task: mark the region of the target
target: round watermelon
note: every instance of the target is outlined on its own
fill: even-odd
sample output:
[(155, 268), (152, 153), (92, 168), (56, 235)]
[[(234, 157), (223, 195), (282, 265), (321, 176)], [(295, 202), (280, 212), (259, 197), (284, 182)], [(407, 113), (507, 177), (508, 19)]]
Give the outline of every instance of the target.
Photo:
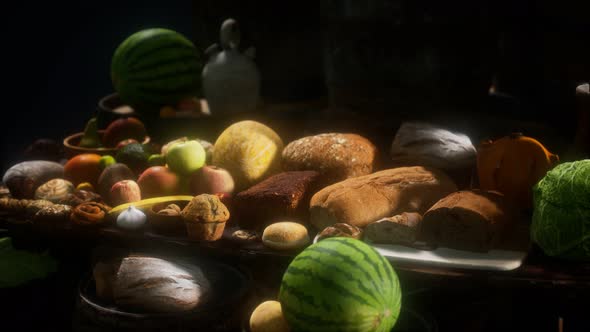
[(149, 108), (159, 109), (161, 106), (168, 105), (174, 106), (182, 99), (195, 96), (200, 88), (202, 64), (200, 53), (192, 42), (179, 33), (167, 29), (155, 28), (140, 31), (132, 35), (122, 42), (116, 50), (112, 59), (111, 68), (111, 77), (114, 87), (124, 102), (132, 106), (144, 109)]
[(398, 277), (388, 261), (370, 246), (356, 239), (340, 237), (326, 239), (308, 247), (291, 262), (283, 277), (279, 295), (279, 299), (285, 318), (293, 331), (313, 331), (336, 332), (353, 331), (357, 332), (380, 331), (390, 331), (395, 324), (401, 308), (401, 291)]

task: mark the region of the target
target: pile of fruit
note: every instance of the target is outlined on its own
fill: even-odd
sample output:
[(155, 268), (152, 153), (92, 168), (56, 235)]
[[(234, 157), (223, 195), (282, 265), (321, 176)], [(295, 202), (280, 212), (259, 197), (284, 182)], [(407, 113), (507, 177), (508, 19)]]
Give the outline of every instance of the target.
[[(147, 130), (137, 118), (123, 118), (112, 122), (102, 133), (91, 118), (78, 146), (90, 149), (105, 147), (113, 148), (113, 154), (81, 153), (61, 163), (44, 160), (25, 161), (10, 168), (2, 178), (12, 197), (0, 198), (0, 211), (14, 214), (44, 226), (66, 225), (78, 227), (115, 226), (127, 231), (139, 232), (149, 229), (202, 241), (217, 241), (223, 237), (228, 220), (233, 224), (231, 238), (245, 243), (260, 242), (271, 250), (289, 250), (298, 254), (284, 274), (278, 300), (262, 303), (253, 313), (250, 322), (251, 331), (389, 331), (397, 320), (401, 305), (401, 292), (398, 278), (388, 261), (366, 243), (413, 245), (418, 239), (432, 245), (470, 251), (490, 252), (519, 221), (515, 216), (532, 212), (532, 237), (548, 255), (579, 260), (590, 260), (589, 228), (590, 160), (563, 163), (538, 140), (517, 133), (474, 147), (468, 136), (424, 123), (405, 123), (394, 135), (390, 153), (392, 168), (380, 170), (377, 156), (384, 155), (367, 138), (351, 133), (322, 133), (286, 142), (271, 128), (259, 122), (247, 120), (231, 124), (211, 143), (196, 136), (177, 138), (168, 142), (146, 142)], [(125, 102), (139, 110), (152, 110), (180, 104), (198, 94), (202, 66), (196, 46), (176, 32), (152, 28), (132, 35), (117, 48), (111, 65), (114, 87)], [(318, 242), (311, 245), (310, 229), (319, 234)], [(472, 186), (471, 175), (477, 169), (477, 184)]]

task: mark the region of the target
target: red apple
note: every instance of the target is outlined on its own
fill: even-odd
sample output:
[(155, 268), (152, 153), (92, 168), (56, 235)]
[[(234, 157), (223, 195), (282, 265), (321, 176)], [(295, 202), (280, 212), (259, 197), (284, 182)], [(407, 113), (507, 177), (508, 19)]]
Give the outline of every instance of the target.
[(178, 193), (179, 189), (179, 179), (177, 175), (170, 171), (167, 167), (161, 166), (154, 166), (146, 169), (140, 176), (138, 180), (138, 183), (144, 198), (146, 198), (173, 195)]
[(111, 188), (109, 196), (110, 201), (112, 205), (116, 206), (121, 204), (135, 202), (141, 200), (141, 193), (140, 189), (138, 185), (135, 181), (131, 180), (121, 180), (123, 181), (116, 182)]
[(204, 166), (193, 173), (189, 179), (189, 183), (191, 194), (195, 195), (204, 194), (223, 194), (230, 197), (234, 190), (234, 180), (230, 173), (225, 169), (215, 166)]
[(109, 124), (106, 129), (103, 138), (103, 144), (108, 147), (114, 147), (120, 142), (126, 139), (130, 139), (131, 138), (137, 140), (138, 142), (142, 142), (147, 134), (146, 129), (143, 123), (139, 119), (132, 117), (127, 118), (121, 118), (114, 121)]

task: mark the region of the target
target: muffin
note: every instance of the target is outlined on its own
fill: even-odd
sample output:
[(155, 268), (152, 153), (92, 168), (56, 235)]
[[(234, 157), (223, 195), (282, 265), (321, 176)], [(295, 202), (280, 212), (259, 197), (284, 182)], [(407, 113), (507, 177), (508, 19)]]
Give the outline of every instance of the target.
[(186, 226), (189, 238), (196, 240), (214, 241), (220, 239), (224, 230), (226, 221), (230, 218), (230, 214), (227, 208), (219, 199), (216, 195), (204, 194), (194, 197), (181, 212), (181, 216)]

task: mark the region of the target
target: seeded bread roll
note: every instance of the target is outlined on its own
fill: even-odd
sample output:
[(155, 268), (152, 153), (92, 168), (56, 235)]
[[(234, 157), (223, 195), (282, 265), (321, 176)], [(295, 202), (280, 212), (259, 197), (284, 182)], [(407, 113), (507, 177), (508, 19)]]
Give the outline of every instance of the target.
[(423, 213), (440, 199), (453, 192), (457, 191), (457, 187), (447, 175), (438, 170), (417, 166), (390, 169), (359, 177), (351, 178), (324, 188), (313, 196), (310, 203), (310, 221), (313, 226), (320, 230), (339, 222), (343, 222), (359, 227), (363, 227), (382, 218), (406, 212), (414, 212)]
[(404, 212), (404, 213), (389, 218), (385, 218), (366, 226), (364, 233), (364, 238), (369, 241), (374, 243), (393, 244), (411, 244), (415, 242), (418, 227), (423, 217), (418, 213), (413, 212), (413, 213)]
[(355, 134), (335, 133), (327, 133), (302, 138), (294, 141), (287, 145), (283, 151), (282, 157), (283, 169), (289, 171), (313, 170), (317, 171), (321, 174), (322, 182), (327, 185), (353, 177), (361, 176), (372, 173), (375, 168), (377, 153), (376, 147), (367, 139), (361, 136)]
[(449, 195), (439, 201), (426, 212), (419, 228), (418, 238), (430, 244), (456, 249), (481, 252), (485, 252), (496, 246), (501, 241), (501, 233), (513, 215), (502, 194), (491, 191), (473, 190), (471, 191), (460, 191)]

